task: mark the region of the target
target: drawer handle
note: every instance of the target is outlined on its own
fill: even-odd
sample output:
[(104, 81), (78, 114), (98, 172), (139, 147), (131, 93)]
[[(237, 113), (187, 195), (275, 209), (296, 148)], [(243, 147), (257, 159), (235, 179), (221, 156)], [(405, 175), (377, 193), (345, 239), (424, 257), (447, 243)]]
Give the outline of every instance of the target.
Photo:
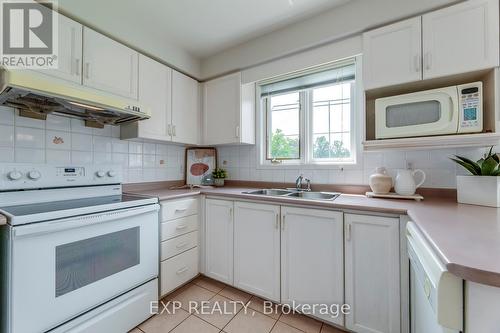
[(185, 266), (185, 267), (182, 268), (177, 271), (176, 274), (179, 275), (184, 273), (189, 270), (189, 268)]
[(176, 214), (178, 211), (179, 213), (184, 212), (188, 209), (185, 208), (183, 209), (175, 209)]
[(186, 229), (187, 227), (187, 225), (179, 225), (175, 228), (178, 230)]
[(178, 243), (180, 244), (176, 245), (176, 248), (182, 248), (188, 245), (188, 243), (186, 242), (181, 242), (183, 243)]

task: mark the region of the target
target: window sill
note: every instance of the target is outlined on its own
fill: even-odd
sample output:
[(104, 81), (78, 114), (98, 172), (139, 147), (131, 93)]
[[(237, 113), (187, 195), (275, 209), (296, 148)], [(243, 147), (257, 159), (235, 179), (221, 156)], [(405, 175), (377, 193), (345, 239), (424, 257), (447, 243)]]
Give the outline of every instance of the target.
[(292, 163), (280, 164), (257, 164), (256, 169), (263, 170), (285, 170), (289, 169), (290, 170), (317, 170), (321, 169), (330, 170), (339, 170), (360, 169), (361, 167), (359, 163), (353, 162), (343, 162), (341, 163), (314, 163), (304, 164), (298, 163), (290, 164)]

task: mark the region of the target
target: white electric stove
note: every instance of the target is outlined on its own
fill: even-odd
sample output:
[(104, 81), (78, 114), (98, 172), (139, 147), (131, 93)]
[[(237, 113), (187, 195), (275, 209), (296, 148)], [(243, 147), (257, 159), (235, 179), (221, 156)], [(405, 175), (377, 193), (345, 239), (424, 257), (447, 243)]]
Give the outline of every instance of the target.
[(0, 213), (6, 216), (8, 223), (0, 228), (1, 246), (0, 250), (2, 270), (0, 285), (2, 308), (0, 322), (3, 326), (0, 331), (10, 333), (68, 332), (125, 333), (150, 316), (150, 302), (158, 299), (158, 218), (159, 206), (156, 198), (122, 194), (122, 176), (120, 167), (112, 166), (0, 164)]

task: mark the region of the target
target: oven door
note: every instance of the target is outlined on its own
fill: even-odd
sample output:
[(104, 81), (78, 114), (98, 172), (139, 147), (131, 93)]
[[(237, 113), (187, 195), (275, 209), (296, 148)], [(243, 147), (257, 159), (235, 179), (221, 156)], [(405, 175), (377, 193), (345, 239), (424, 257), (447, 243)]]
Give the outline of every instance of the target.
[(375, 102), (375, 107), (376, 139), (408, 137), (435, 135), (452, 134), (457, 133), (458, 129), (458, 94), (456, 86), (445, 88), (397, 96), (377, 99)]
[(159, 205), (144, 206), (27, 225), (14, 227), (12, 233), (11, 303), (11, 331), (27, 333), (44, 332), (73, 318), (158, 276), (158, 215)]

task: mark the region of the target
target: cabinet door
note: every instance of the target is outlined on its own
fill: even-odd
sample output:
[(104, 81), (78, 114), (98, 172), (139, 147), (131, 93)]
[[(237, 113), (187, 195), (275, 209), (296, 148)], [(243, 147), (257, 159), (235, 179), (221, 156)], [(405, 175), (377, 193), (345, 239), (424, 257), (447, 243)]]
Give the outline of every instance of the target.
[[(342, 305), (344, 300), (343, 241), (343, 214), (338, 212), (287, 207), (281, 207), (282, 216), (281, 263), (281, 293), (282, 303), (289, 304), (294, 301), (298, 304), (315, 304)], [(342, 315), (335, 318), (327, 314), (316, 313), (316, 316), (322, 319), (343, 326), (344, 320)]]
[(198, 144), (200, 135), (199, 88), (199, 83), (195, 80), (185, 75), (174, 70), (172, 76), (172, 129), (173, 141), (188, 144)]
[(234, 283), (235, 287), (245, 290), (253, 294), (278, 302), (280, 301), (280, 206), (238, 202), (235, 202), (234, 231)]
[(425, 79), (495, 67), (499, 65), (499, 13), (498, 0), (473, 0), (430, 13), (423, 16), (423, 43), (424, 65), (424, 79)]
[(365, 89), (370, 89), (421, 80), (422, 79), (421, 58), (421, 17), (416, 17), (364, 33), (363, 36), (363, 77)]
[(205, 275), (230, 285), (233, 285), (233, 202), (224, 200), (206, 199), (205, 224)]
[(149, 109), (151, 113), (151, 119), (138, 122), (140, 137), (165, 141), (171, 141), (171, 82), (172, 70), (168, 67), (140, 54), (139, 59), (139, 101)]
[(399, 252), (399, 219), (362, 215), (345, 214), (345, 290), (346, 304), (351, 305), (351, 312), (346, 317), (346, 328), (359, 333), (400, 333), (400, 283)]
[(204, 83), (203, 96), (204, 122), (204, 126), (205, 144), (216, 144), (240, 143), (240, 140), (241, 84), (241, 73), (236, 73), (209, 81)]
[(78, 84), (82, 84), (82, 32), (82, 25), (64, 16), (54, 13), (58, 15), (58, 69), (37, 70), (38, 72), (55, 77), (74, 82)]
[(138, 59), (138, 53), (135, 51), (105, 36), (85, 27), (84, 29), (83, 60), (84, 64), (83, 69), (83, 84), (90, 87), (119, 95), (130, 98), (137, 99)]

